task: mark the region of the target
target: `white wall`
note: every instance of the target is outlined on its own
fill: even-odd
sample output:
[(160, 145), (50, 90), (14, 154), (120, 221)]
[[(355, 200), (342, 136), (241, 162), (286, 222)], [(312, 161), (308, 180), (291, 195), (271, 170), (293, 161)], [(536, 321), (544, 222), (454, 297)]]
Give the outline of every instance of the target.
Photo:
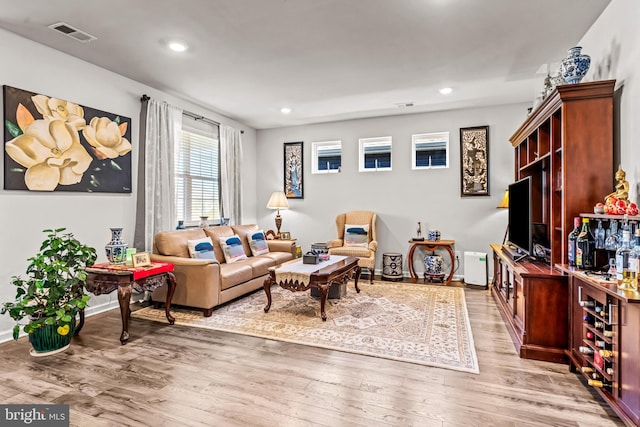
[[(304, 251), (308, 251), (312, 242), (323, 242), (336, 237), (335, 217), (338, 213), (358, 209), (375, 211), (378, 215), (378, 235), (377, 270), (382, 269), (382, 253), (387, 252), (403, 253), (404, 270), (407, 271), (408, 240), (416, 235), (417, 221), (422, 222), (424, 236), (429, 228), (442, 231), (442, 238), (456, 240), (455, 250), (462, 252), (467, 251), (489, 252), (489, 243), (502, 243), (507, 223), (507, 210), (496, 209), (508, 184), (513, 181), (513, 150), (508, 140), (525, 118), (528, 105), (517, 104), (503, 106), (344, 121), (305, 126), (260, 130), (257, 134), (257, 151), (260, 162), (260, 178), (257, 182), (259, 224), (266, 229), (274, 228), (274, 212), (265, 208), (269, 195), (283, 186), (283, 142), (303, 141), (304, 169), (304, 199), (289, 199), (290, 209), (281, 212), (283, 219), (282, 231), (290, 231)], [(460, 155), (459, 128), (489, 124), (489, 154), (490, 196), (460, 197)], [(411, 170), (411, 134), (450, 131), (449, 169)], [(358, 139), (364, 137), (389, 136), (393, 137), (392, 160), (392, 171), (358, 173)], [(334, 174), (311, 174), (311, 142), (342, 139), (342, 172)], [(461, 266), (456, 275), (464, 273)]]
[[(0, 49), (5, 57), (4, 66), (0, 68), (0, 83), (26, 90), (64, 99), (84, 105), (132, 118), (132, 140), (133, 192), (129, 194), (99, 194), (56, 192), (50, 193), (0, 190), (0, 302), (13, 300), (16, 291), (9, 283), (11, 276), (24, 273), (28, 258), (36, 253), (44, 236), (41, 229), (65, 227), (82, 242), (97, 249), (99, 260), (105, 261), (104, 246), (110, 239), (109, 227), (123, 226), (125, 240), (132, 244), (135, 222), (137, 155), (141, 95), (146, 94), (157, 100), (164, 100), (184, 109), (244, 130), (243, 145), (247, 168), (244, 186), (245, 209), (243, 216), (246, 221), (255, 221), (255, 144), (255, 130), (180, 99), (36, 43), (27, 40), (0, 29)], [(88, 313), (106, 308), (106, 304), (118, 306), (115, 292), (108, 296), (93, 297)], [(7, 314), (0, 317), (0, 342), (9, 339), (13, 321)]]
[[(630, 184), (630, 200), (639, 202), (640, 186), (640, 119), (640, 27), (637, 22), (640, 17), (640, 3), (636, 0), (613, 0), (578, 44), (583, 47), (582, 52), (591, 56), (591, 66), (584, 81), (616, 79), (616, 94), (617, 102), (615, 110), (614, 139), (615, 143), (614, 158), (626, 172), (626, 177)], [(617, 169), (617, 163), (613, 170)]]

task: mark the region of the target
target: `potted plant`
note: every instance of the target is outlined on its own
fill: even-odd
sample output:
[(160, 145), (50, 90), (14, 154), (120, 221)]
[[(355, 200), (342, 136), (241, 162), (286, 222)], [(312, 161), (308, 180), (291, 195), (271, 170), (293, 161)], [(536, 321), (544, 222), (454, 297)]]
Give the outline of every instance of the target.
[(95, 249), (82, 244), (70, 233), (63, 233), (66, 228), (42, 230), (47, 236), (36, 255), (28, 259), (30, 263), (26, 270), (26, 279), (19, 276), (12, 276), (10, 283), (16, 286), (16, 301), (4, 303), (0, 313), (8, 313), (16, 322), (13, 331), (13, 338), (17, 340), (20, 332), (21, 320), (28, 319), (23, 328), (33, 347), (32, 355), (40, 355), (64, 350), (68, 347), (74, 332), (76, 314), (85, 307), (90, 297), (85, 294), (84, 287), (86, 280), (85, 267), (93, 265), (96, 259)]

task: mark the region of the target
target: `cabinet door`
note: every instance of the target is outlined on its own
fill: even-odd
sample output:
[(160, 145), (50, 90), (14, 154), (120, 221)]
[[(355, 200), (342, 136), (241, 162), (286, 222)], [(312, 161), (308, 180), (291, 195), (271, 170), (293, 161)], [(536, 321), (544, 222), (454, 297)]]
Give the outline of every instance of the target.
[(526, 309), (525, 310), (526, 294), (523, 280), (520, 276), (516, 275), (514, 277), (514, 288), (515, 292), (514, 311), (514, 316), (515, 322), (520, 331), (525, 331)]

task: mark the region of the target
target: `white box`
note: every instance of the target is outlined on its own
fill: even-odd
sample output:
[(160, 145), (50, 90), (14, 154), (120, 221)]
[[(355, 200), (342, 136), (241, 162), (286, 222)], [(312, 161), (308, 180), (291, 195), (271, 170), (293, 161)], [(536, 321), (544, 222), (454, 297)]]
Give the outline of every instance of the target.
[(474, 285), (484, 287), (486, 288), (488, 284), (488, 276), (487, 253), (477, 252), (470, 252), (464, 251), (464, 281), (466, 285)]

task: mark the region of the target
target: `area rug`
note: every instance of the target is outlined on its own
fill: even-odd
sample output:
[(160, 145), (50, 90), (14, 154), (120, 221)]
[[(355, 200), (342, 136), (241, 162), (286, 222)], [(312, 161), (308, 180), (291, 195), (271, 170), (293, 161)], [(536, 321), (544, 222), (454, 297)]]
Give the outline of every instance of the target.
[[(172, 307), (172, 313), (176, 320), (176, 324), (248, 335), (324, 348), (473, 373), (480, 373), (468, 316), (463, 288), (429, 285), (377, 281), (372, 284), (360, 282), (361, 293), (356, 293), (352, 281), (348, 285), (347, 295), (340, 299), (329, 299), (326, 306), (327, 322), (321, 321), (319, 300), (306, 292), (291, 292), (276, 286), (272, 287), (272, 305), (269, 312), (265, 314), (266, 296), (261, 290), (215, 309), (211, 317), (205, 318), (200, 311)], [(166, 322), (164, 310), (148, 307), (132, 312), (132, 317)]]

